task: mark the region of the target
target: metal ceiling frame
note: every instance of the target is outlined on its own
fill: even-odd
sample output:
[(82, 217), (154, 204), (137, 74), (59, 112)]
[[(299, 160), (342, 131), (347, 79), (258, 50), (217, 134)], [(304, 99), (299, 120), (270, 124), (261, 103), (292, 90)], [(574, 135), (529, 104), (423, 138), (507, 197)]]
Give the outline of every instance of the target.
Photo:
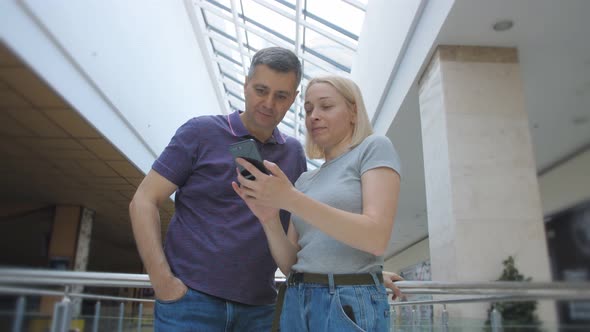
[[(279, 34), (273, 34), (259, 27), (247, 27), (243, 22), (238, 22), (237, 25), (241, 28), (250, 33), (256, 35), (261, 38), (269, 41), (281, 47), (290, 48), (294, 46), (288, 43), (284, 40), (276, 36)], [(310, 63), (325, 71), (329, 72), (339, 68), (335, 66), (331, 68), (325, 64), (323, 64), (315, 59), (307, 55), (309, 53), (300, 53), (299, 56), (301, 59)], [(233, 23), (233, 17), (219, 9), (219, 8), (206, 3), (202, 6), (210, 13)], [(323, 59), (318, 57), (318, 59), (323, 60)], [(207, 0), (200, 0), (203, 1)]]
[[(242, 80), (247, 77), (252, 55), (257, 51), (250, 43), (249, 35), (257, 40), (262, 39), (272, 44), (294, 50), (295, 54), (300, 58), (303, 66), (303, 75), (300, 89), (303, 91), (310, 74), (306, 74), (305, 66), (311, 66), (312, 70), (329, 73), (337, 72), (347, 76), (350, 72), (350, 67), (306, 45), (306, 30), (318, 34), (318, 38), (326, 38), (326, 42), (332, 42), (342, 47), (344, 52), (356, 53), (358, 37), (353, 33), (307, 10), (307, 0), (295, 0), (295, 3), (282, 0), (246, 0), (257, 4), (287, 19), (295, 25), (295, 33), (294, 40), (272, 29), (245, 13), (242, 0), (226, 0), (223, 4), (217, 0), (184, 0), (197, 39), (207, 65), (207, 69), (213, 83), (216, 87), (216, 93), (223, 113), (227, 114), (233, 109), (243, 109), (245, 103), (243, 90), (235, 88), (243, 84)], [(303, 112), (303, 94), (299, 93), (294, 104), (283, 121), (281, 128), (288, 128), (287, 133), (304, 143), (305, 131)], [(359, 0), (340, 0), (345, 4), (364, 12), (367, 6)], [(208, 15), (213, 15), (221, 19), (223, 23), (232, 26), (231, 30), (224, 29), (217, 24), (208, 23)], [(308, 161), (310, 166), (317, 167), (317, 161)], [(229, 51), (235, 51), (237, 54), (225, 54)], [(232, 29), (236, 36), (232, 36)]]
[(214, 55), (211, 43), (205, 39), (205, 32), (207, 29), (203, 18), (202, 13), (197, 14), (195, 7), (195, 3), (191, 0), (185, 0), (184, 3), (191, 23), (193, 27), (198, 44), (204, 58), (207, 70), (212, 82), (217, 87), (214, 88), (220, 108), (223, 113), (228, 113), (227, 105), (230, 103), (223, 94), (224, 90), (219, 71), (215, 68), (213, 58), (214, 60)]

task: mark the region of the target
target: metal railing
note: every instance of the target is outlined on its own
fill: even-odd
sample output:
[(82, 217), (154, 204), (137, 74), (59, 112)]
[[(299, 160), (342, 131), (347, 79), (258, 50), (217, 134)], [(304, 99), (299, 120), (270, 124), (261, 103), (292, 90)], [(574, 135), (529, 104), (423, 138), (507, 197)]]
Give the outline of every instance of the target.
[[(487, 323), (489, 328), (492, 332), (501, 331), (540, 331), (536, 326), (526, 325), (522, 323), (508, 322), (504, 324), (501, 312), (497, 309), (496, 304), (507, 302), (530, 302), (539, 300), (572, 301), (590, 300), (590, 282), (520, 282), (504, 281), (482, 282), (447, 282), (425, 281), (400, 281), (395, 284), (401, 289), (405, 296), (435, 296), (437, 299), (415, 300), (389, 303), (392, 309), (392, 317), (396, 316), (398, 309), (402, 307), (411, 307), (405, 324), (399, 324), (399, 328), (403, 330), (415, 330), (425, 326), (434, 329), (443, 331), (456, 330), (482, 330), (487, 322), (481, 321), (479, 325), (472, 321), (472, 326), (450, 326), (449, 312), (447, 310), (447, 304), (485, 303), (493, 303), (494, 305), (489, 312)], [(427, 322), (420, 322), (420, 314), (416, 308), (434, 305), (442, 305), (439, 322), (435, 325), (431, 316)], [(565, 326), (545, 326), (545, 330), (566, 330)], [(568, 330), (590, 330), (590, 324), (582, 327), (568, 327)], [(396, 330), (396, 323), (392, 318), (392, 331)]]
[[(120, 332), (124, 331), (125, 302), (138, 302), (136, 322), (136, 331), (142, 331), (143, 313), (143, 304), (155, 301), (151, 299), (72, 292), (73, 286), (85, 286), (111, 288), (151, 288), (148, 274), (131, 274), (88, 272), (9, 268), (0, 268), (0, 294), (17, 296), (12, 326), (12, 332), (18, 332), (23, 331), (23, 323), (25, 316), (26, 296), (56, 296), (61, 297), (60, 301), (55, 303), (51, 320), (50, 332), (65, 332), (70, 331), (73, 309), (72, 299), (79, 298), (79, 299), (96, 300), (91, 331), (98, 332), (100, 327), (102, 305), (101, 301), (113, 301), (118, 302), (118, 315), (114, 317), (117, 321), (115, 330)], [(42, 288), (38, 287), (59, 287), (64, 290)]]
[[(138, 302), (137, 332), (142, 330), (143, 303), (155, 301), (151, 299), (70, 292), (73, 286), (84, 286), (116, 288), (152, 288), (147, 274), (131, 274), (65, 271), (7, 268), (0, 268), (0, 294), (17, 296), (14, 312), (12, 328), (13, 332), (22, 331), (27, 296), (58, 296), (62, 299), (54, 305), (50, 332), (68, 331), (72, 317), (72, 297), (96, 301), (92, 327), (92, 332), (98, 332), (101, 309), (101, 301), (120, 301), (117, 331), (123, 331), (124, 302)], [(442, 304), (442, 330), (448, 330), (448, 315), (446, 304), (478, 302), (510, 302), (544, 300), (568, 300), (573, 301), (590, 300), (590, 282), (584, 282), (460, 282), (400, 281), (396, 283), (405, 295), (435, 295), (436, 299), (421, 300), (390, 303), (393, 313), (400, 307), (410, 306), (414, 308), (426, 305)], [(492, 331), (500, 331), (502, 318), (497, 310), (491, 310), (490, 317)], [(40, 288), (41, 287), (63, 287), (63, 290)], [(413, 325), (416, 319), (410, 318)], [(278, 283), (285, 280), (277, 278)]]

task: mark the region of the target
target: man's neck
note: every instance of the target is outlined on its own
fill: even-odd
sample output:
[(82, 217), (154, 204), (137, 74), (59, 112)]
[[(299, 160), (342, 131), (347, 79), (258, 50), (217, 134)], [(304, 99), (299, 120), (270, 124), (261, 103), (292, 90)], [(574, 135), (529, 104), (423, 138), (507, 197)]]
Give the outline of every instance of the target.
[(264, 131), (257, 128), (249, 123), (246, 116), (244, 116), (244, 113), (241, 113), (240, 116), (242, 123), (247, 130), (250, 134), (251, 135), (259, 141), (264, 143), (265, 142), (272, 136), (273, 132), (273, 131), (267, 132), (269, 131)]

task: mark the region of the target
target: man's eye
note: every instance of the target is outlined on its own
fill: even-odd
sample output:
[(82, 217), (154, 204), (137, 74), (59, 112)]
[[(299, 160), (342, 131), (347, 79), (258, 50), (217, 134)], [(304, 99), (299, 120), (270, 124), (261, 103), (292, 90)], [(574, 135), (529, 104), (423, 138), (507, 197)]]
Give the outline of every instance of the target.
[(257, 94), (264, 94), (265, 90), (261, 88), (257, 88), (256, 90)]

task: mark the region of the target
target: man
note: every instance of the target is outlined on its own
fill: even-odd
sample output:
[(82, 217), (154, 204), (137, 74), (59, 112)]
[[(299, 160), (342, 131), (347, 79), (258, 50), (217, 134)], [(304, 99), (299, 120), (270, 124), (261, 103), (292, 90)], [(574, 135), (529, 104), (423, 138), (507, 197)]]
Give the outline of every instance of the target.
[[(254, 55), (244, 87), (246, 110), (228, 115), (204, 116), (192, 119), (181, 126), (140, 185), (130, 205), (130, 215), (137, 246), (152, 283), (156, 298), (154, 326), (156, 331), (215, 331), (219, 330), (252, 331), (270, 330), (276, 297), (274, 282), (275, 263), (269, 251), (264, 233), (259, 223), (230, 185), (236, 178), (236, 165), (228, 149), (230, 144), (249, 138), (254, 138), (263, 158), (279, 165), (293, 183), (307, 168), (303, 150), (298, 141), (281, 133), (277, 127), (296, 98), (302, 74), (300, 61), (292, 52), (281, 48), (274, 47), (260, 50)], [(164, 248), (161, 240), (158, 207), (175, 192), (175, 213), (169, 225)], [(281, 217), (283, 227), (287, 229), (289, 214), (282, 210)]]

